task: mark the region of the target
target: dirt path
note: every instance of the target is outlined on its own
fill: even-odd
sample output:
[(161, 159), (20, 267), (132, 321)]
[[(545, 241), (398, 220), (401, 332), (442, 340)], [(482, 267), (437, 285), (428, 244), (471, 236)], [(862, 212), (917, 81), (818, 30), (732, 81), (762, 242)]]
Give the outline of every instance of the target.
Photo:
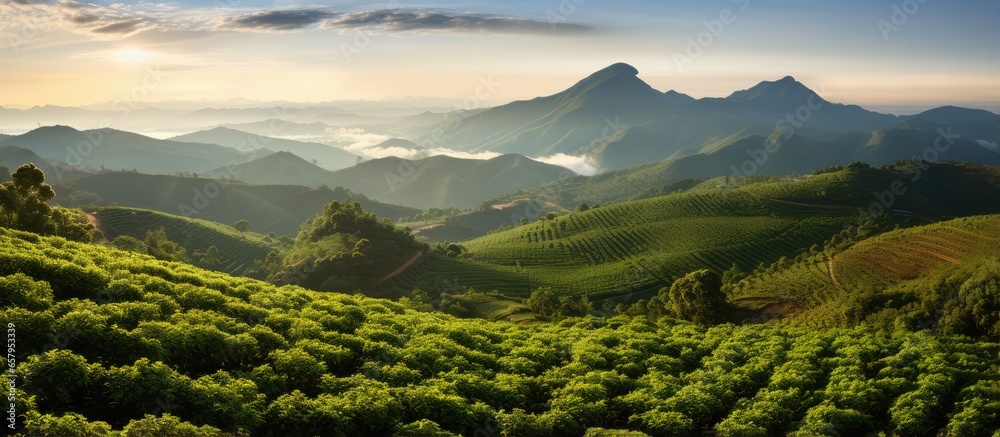
[(843, 288), (837, 279), (834, 272), (834, 261), (833, 257), (832, 257), (827, 260), (828, 269), (830, 277), (833, 282), (837, 287), (842, 289)]
[(377, 285), (388, 280), (401, 273), (422, 257), (423, 253), (418, 251), (411, 259), (395, 270), (374, 284)]
[(89, 223), (96, 229), (99, 229), (100, 222), (99, 221), (93, 213), (85, 213)]

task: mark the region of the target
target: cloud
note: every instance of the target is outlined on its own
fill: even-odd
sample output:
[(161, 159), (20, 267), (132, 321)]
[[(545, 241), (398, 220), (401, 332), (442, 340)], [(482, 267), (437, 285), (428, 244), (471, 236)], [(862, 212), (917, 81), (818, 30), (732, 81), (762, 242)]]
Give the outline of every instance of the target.
[[(344, 13), (323, 23), (322, 28), (341, 31), (368, 28), (378, 31), (398, 33), (408, 32), (417, 33), (484, 33), (507, 34), (535, 34), (552, 33), (552, 23), (525, 18), (474, 13), (458, 13), (450, 11), (432, 10), (373, 10)], [(572, 33), (590, 31), (592, 27), (580, 24), (560, 23), (559, 30)]]
[(245, 10), (222, 11), (203, 7), (181, 7), (174, 3), (155, 3), (149, 2), (100, 4), (69, 0), (0, 0), (0, 14), (8, 18), (0, 23), (0, 33), (5, 29), (19, 31), (28, 22), (33, 29), (61, 29), (102, 39), (119, 39), (153, 29), (177, 31), (239, 32), (299, 32), (318, 29), (343, 33), (362, 31), (371, 33), (452, 34), (540, 35), (570, 35), (595, 30), (589, 25), (560, 22), (557, 33), (551, 22), (521, 17), (425, 8), (364, 10), (360, 11), (337, 11), (329, 7), (262, 10), (250, 13)]
[(329, 128), (326, 132), (325, 142), (348, 144), (344, 149), (351, 152), (369, 159), (374, 159), (388, 157), (396, 157), (413, 160), (426, 158), (432, 156), (444, 155), (457, 158), (472, 159), (490, 159), (501, 155), (499, 153), (491, 152), (472, 153), (437, 147), (431, 148), (417, 146), (413, 148), (400, 146), (380, 146), (385, 142), (393, 137), (386, 135), (371, 133), (362, 128)]
[(157, 27), (157, 21), (164, 20), (170, 21), (179, 18), (172, 15), (167, 6), (141, 2), (133, 5), (118, 3), (108, 6), (71, 0), (15, 0), (11, 3), (0, 4), (0, 15), (11, 18), (0, 23), (0, 32), (6, 30), (24, 34), (25, 29), (30, 29), (32, 33), (46, 30), (59, 29), (81, 34), (87, 34), (99, 39), (119, 39), (139, 32)]
[(545, 163), (564, 167), (578, 174), (588, 176), (596, 174), (599, 170), (598, 166), (594, 164), (589, 157), (568, 155), (563, 153), (556, 154), (543, 157), (531, 158), (537, 161)]
[(226, 19), (221, 28), (225, 29), (244, 30), (287, 31), (300, 30), (318, 23), (334, 15), (330, 12), (316, 9), (307, 9), (305, 10), (287, 10), (265, 11)]
[(140, 18), (134, 18), (123, 21), (116, 22), (99, 27), (90, 29), (91, 32), (99, 34), (128, 35), (142, 30), (147, 21)]

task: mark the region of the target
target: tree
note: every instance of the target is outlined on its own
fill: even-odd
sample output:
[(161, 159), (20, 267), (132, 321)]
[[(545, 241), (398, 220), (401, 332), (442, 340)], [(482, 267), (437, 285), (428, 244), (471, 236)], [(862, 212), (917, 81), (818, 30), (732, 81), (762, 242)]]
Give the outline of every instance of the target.
[(519, 220), (519, 224), (523, 226), (529, 224), (530, 222), (530, 221), (527, 217), (523, 217)]
[(56, 207), (51, 210), (49, 225), (53, 234), (67, 239), (72, 241), (83, 242), (90, 242), (94, 240), (95, 236), (95, 232), (99, 232), (89, 221), (86, 215), (80, 209), (69, 209), (60, 207)]
[(235, 222), (232, 227), (236, 230), (240, 232), (246, 232), (250, 231), (251, 227), (251, 222), (247, 220), (243, 219)]
[(581, 203), (583, 204), (578, 205), (576, 209), (576, 211), (580, 211), (581, 212), (586, 211), (590, 209), (589, 205), (585, 203)]
[(218, 269), (222, 264), (222, 258), (216, 246), (211, 246), (203, 251), (197, 251), (192, 255), (197, 266), (212, 270)]
[(24, 164), (11, 174), (12, 180), (0, 184), (0, 224), (35, 233), (49, 235), (58, 235), (74, 241), (90, 242), (94, 228), (83, 213), (76, 210), (58, 208), (52, 209), (45, 203), (55, 197), (55, 192), (45, 181), (45, 174), (33, 164)]
[(707, 324), (717, 321), (720, 317), (720, 311), (725, 303), (725, 296), (721, 290), (722, 281), (718, 274), (706, 269), (702, 269), (688, 274), (673, 283), (669, 291), (669, 303), (676, 315), (680, 318), (702, 324)]
[(148, 251), (145, 243), (139, 239), (126, 235), (122, 235), (117, 237), (111, 242), (111, 246), (123, 250), (146, 254)]
[(9, 181), (11, 180), (11, 176), (10, 171), (7, 167), (3, 166), (0, 166), (0, 183)]
[(18, 229), (38, 233), (49, 233), (49, 220), (51, 208), (45, 203), (55, 197), (55, 192), (48, 184), (44, 183), (45, 177), (44, 173), (33, 164), (24, 164), (12, 174), (12, 180), (0, 185), (0, 208), (5, 216), (7, 223)]
[(586, 296), (575, 298), (571, 296), (560, 295), (549, 287), (540, 287), (532, 293), (530, 297), (524, 302), (527, 306), (540, 315), (553, 319), (559, 319), (565, 317), (583, 316), (593, 311), (593, 306)]
[(465, 248), (463, 246), (456, 244), (449, 244), (446, 249), (446, 255), (450, 257), (456, 257), (460, 255), (464, 252)]
[(146, 231), (145, 244), (149, 254), (159, 259), (169, 261), (178, 261), (185, 262), (187, 258), (186, 250), (178, 244), (168, 239), (164, 228)]

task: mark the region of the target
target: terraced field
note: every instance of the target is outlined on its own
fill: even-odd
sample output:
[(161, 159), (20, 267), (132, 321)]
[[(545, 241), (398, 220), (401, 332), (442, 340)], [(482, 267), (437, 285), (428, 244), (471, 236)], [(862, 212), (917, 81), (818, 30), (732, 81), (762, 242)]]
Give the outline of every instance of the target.
[(851, 298), (872, 290), (901, 299), (896, 305), (922, 298), (919, 294), (926, 293), (959, 269), (973, 269), (1000, 257), (1000, 214), (960, 218), (938, 223), (893, 231), (864, 240), (832, 257), (822, 253), (807, 255), (779, 266), (775, 265), (757, 272), (736, 285), (734, 293), (735, 301), (743, 307), (762, 310), (770, 306), (784, 306), (781, 314), (814, 324), (830, 326), (842, 324)]
[(951, 266), (973, 261), (988, 255), (1000, 256), (1000, 216), (994, 215), (980, 218), (965, 218), (938, 224), (916, 228), (903, 232), (892, 232), (861, 242), (850, 250), (834, 257), (833, 270), (839, 281), (849, 290), (857, 290), (858, 284), (876, 284), (880, 287), (886, 287), (904, 281), (926, 276), (932, 276)]
[(273, 249), (277, 242), (268, 241), (267, 237), (253, 232), (241, 233), (228, 226), (205, 220), (195, 219), (148, 210), (118, 207), (98, 208), (93, 214), (99, 221), (101, 230), (109, 240), (125, 234), (143, 240), (147, 231), (163, 227), (169, 239), (178, 243), (186, 248), (189, 256), (196, 251), (204, 250), (212, 246), (216, 247), (222, 260), (222, 266), (217, 270), (236, 275), (243, 274), (247, 269), (253, 267), (255, 260), (263, 260)]
[(566, 293), (588, 295), (594, 300), (630, 295), (629, 299), (636, 299), (672, 282), (675, 278), (697, 269), (708, 268), (721, 272), (735, 264), (748, 271), (762, 262), (769, 264), (783, 256), (800, 252), (838, 232), (854, 211), (824, 210), (775, 203), (754, 194), (738, 190), (713, 190), (679, 194), (607, 206), (562, 216), (464, 242), (469, 251), (469, 259), (435, 258), (425, 261), (400, 277), (395, 285), (403, 289), (417, 285), (433, 286), (429, 278), (445, 278), (466, 288), (497, 290), (522, 295), (540, 286), (549, 286)]

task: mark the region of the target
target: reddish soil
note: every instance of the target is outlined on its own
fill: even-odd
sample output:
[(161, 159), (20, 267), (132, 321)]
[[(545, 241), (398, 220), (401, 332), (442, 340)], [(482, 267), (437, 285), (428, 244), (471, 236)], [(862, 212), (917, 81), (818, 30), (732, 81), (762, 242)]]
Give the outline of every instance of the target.
[(411, 259), (395, 270), (383, 278), (374, 285), (377, 285), (388, 280), (401, 273), (422, 257), (422, 252), (418, 251)]

